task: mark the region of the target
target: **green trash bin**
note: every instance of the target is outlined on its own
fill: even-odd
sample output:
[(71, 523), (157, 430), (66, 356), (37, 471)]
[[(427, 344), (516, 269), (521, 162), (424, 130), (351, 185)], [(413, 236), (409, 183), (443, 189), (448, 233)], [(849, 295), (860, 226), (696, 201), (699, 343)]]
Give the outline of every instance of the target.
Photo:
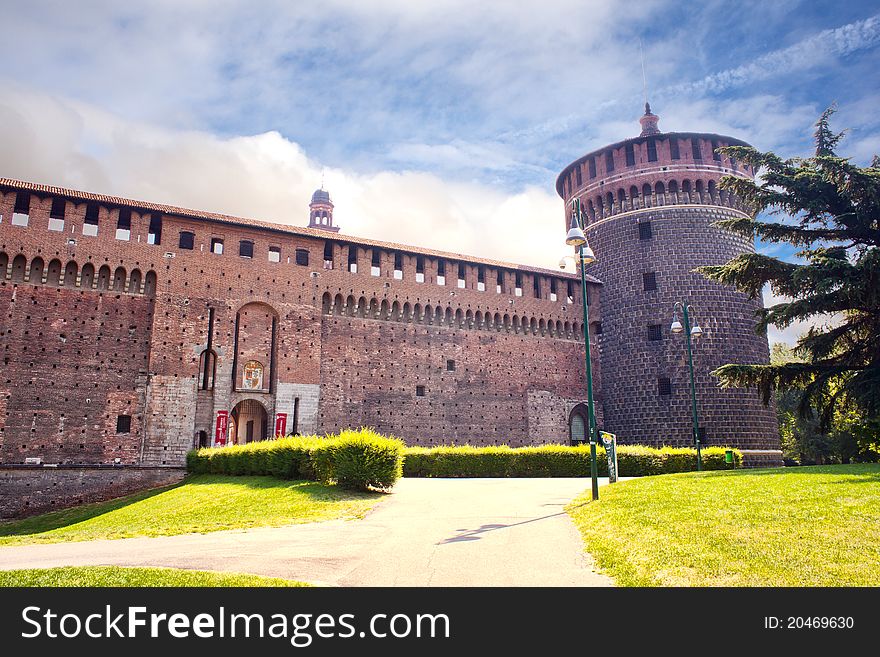
[(733, 450), (729, 449), (725, 449), (725, 463), (728, 464), (732, 465), (734, 463), (734, 459)]

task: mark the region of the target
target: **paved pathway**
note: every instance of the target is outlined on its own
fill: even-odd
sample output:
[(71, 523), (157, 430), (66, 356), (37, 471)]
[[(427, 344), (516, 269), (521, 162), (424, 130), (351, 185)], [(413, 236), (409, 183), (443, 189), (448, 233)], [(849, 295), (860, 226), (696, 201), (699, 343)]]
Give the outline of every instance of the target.
[(300, 525), (151, 538), (140, 538), (0, 548), (0, 569), (50, 567), (62, 565), (104, 565), (157, 566), (253, 573), (340, 586), (611, 586), (611, 579), (593, 572), (590, 556), (584, 554), (581, 538), (563, 507), (573, 498), (589, 487), (589, 479), (402, 479), (392, 493), (361, 521), (339, 520)]

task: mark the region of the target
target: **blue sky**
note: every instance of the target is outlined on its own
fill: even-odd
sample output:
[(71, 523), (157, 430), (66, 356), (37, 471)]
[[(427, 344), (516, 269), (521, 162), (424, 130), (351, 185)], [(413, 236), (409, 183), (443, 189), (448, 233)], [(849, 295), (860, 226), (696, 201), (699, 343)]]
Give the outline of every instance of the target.
[(553, 267), (561, 252), (562, 205), (552, 186), (561, 167), (590, 149), (637, 134), (643, 99), (639, 39), (644, 50), (649, 98), (664, 130), (720, 131), (785, 156), (808, 155), (814, 119), (834, 100), (840, 105), (834, 127), (850, 131), (840, 151), (865, 164), (880, 146), (880, 2), (710, 0), (698, 3), (671, 1), (552, 0), (513, 2), (362, 0), (279, 2), (200, 1), (60, 2), (3, 2), (4, 57), (0, 61), (0, 175), (304, 225), (309, 194), (320, 184), (322, 169), (337, 206), (337, 221), (346, 232)]

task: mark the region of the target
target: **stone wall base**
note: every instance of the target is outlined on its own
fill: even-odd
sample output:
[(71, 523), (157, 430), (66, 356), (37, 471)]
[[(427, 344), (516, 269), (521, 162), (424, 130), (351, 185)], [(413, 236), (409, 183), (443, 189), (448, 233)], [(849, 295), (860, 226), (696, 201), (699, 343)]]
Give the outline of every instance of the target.
[(180, 482), (186, 473), (183, 467), (170, 467), (69, 465), (49, 466), (1, 465), (0, 470), (0, 519), (20, 518), (92, 502), (105, 501), (143, 490), (165, 486)]
[(743, 455), (743, 468), (750, 468), (782, 467), (784, 465), (782, 451), (780, 450), (741, 450)]

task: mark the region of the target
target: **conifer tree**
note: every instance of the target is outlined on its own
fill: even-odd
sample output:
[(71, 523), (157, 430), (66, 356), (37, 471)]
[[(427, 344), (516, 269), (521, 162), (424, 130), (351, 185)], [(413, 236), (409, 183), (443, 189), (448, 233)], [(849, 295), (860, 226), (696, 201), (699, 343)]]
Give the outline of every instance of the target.
[(805, 416), (812, 407), (819, 408), (822, 427), (826, 429), (836, 406), (847, 403), (858, 408), (867, 422), (880, 420), (880, 198), (880, 160), (876, 155), (870, 166), (862, 168), (835, 153), (843, 133), (832, 133), (828, 122), (836, 109), (832, 106), (821, 115), (815, 130), (815, 156), (783, 160), (772, 152), (762, 153), (751, 147), (733, 146), (722, 149), (730, 156), (751, 165), (759, 177), (754, 181), (729, 175), (720, 185), (739, 196), (752, 211), (752, 218), (734, 218), (717, 222), (717, 226), (771, 243), (788, 243), (798, 247), (799, 263), (786, 262), (764, 254), (750, 253), (737, 256), (724, 265), (703, 267), (699, 270), (710, 279), (732, 285), (756, 298), (768, 282), (774, 294), (791, 299), (760, 310), (756, 330), (765, 331), (769, 324), (784, 329), (796, 321), (813, 320), (820, 322), (799, 338), (794, 350), (797, 359), (765, 365), (727, 364), (713, 372), (725, 386), (757, 386), (767, 404), (774, 389), (802, 388), (799, 406)]

